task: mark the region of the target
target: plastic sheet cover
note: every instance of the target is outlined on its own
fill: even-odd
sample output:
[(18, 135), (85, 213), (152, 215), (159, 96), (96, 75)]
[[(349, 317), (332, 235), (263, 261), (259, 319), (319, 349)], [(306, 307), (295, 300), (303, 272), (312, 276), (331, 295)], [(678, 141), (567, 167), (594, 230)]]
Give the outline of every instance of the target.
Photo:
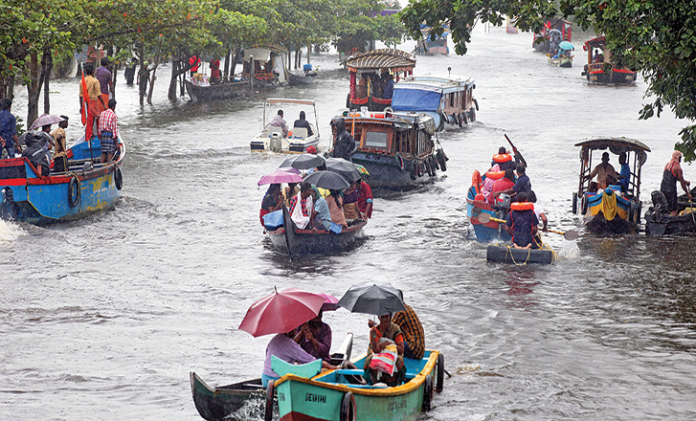
[(400, 89), (395, 89), (392, 101), (392, 108), (396, 111), (437, 111), (440, 104), (441, 94), (442, 93), (422, 90)]

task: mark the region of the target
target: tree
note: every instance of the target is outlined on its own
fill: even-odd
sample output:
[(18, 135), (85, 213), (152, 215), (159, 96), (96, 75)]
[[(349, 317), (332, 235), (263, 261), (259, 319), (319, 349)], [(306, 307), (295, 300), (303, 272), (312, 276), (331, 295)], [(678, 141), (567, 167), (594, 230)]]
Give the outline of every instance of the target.
[[(540, 31), (545, 20), (555, 16), (574, 16), (574, 21), (583, 29), (593, 28), (597, 33), (606, 35), (608, 49), (627, 67), (641, 71), (648, 85), (646, 97), (654, 98), (639, 111), (639, 119), (647, 119), (659, 115), (668, 106), (679, 119), (696, 120), (696, 10), (691, 2), (680, 0), (626, 0), (622, 1), (570, 0), (484, 0), (473, 2), (461, 0), (412, 0), (399, 16), (408, 31), (413, 37), (420, 37), (420, 24), (424, 23), (432, 28), (435, 35), (441, 35), (442, 23), (449, 23), (457, 54), (466, 54), (466, 44), (470, 42), (470, 29), (478, 19), (501, 27), (505, 16), (514, 16), (513, 23), (522, 30)], [(690, 124), (681, 131), (681, 142), (677, 142), (676, 148), (683, 152), (686, 161), (696, 161), (696, 125)]]
[(337, 26), (332, 37), (332, 42), (339, 52), (349, 54), (354, 51), (364, 52), (372, 41), (378, 40), (388, 44), (400, 42), (404, 35), (404, 29), (396, 14), (382, 16), (381, 12), (387, 9), (399, 9), (398, 3), (392, 4), (379, 0), (359, 0), (352, 2), (343, 2), (337, 5)]

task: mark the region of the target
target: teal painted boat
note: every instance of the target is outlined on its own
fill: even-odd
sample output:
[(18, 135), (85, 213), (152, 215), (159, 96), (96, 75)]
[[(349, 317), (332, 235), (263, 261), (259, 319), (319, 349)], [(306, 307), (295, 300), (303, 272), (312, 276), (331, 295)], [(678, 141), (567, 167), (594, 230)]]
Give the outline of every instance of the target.
[[(294, 374), (285, 374), (272, 385), (277, 395), (280, 421), (406, 421), (415, 420), (420, 412), (429, 410), (434, 390), (441, 391), (444, 379), (444, 357), (437, 351), (427, 350), (421, 360), (404, 359), (407, 368), (406, 381), (401, 385), (394, 387), (377, 387), (360, 383), (363, 369), (340, 369), (328, 371), (309, 378)], [(356, 367), (364, 367), (365, 354), (353, 361)]]

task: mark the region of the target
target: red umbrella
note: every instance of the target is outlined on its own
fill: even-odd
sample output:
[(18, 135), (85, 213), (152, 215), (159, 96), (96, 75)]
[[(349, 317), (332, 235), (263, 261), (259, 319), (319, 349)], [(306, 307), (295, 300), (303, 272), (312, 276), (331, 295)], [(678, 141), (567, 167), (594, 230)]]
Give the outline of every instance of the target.
[(282, 333), (287, 333), (307, 321), (317, 316), (325, 300), (322, 296), (308, 292), (298, 288), (290, 288), (280, 292), (276, 289), (274, 293), (255, 302), (248, 310), (239, 328), (257, 337), (269, 334)]

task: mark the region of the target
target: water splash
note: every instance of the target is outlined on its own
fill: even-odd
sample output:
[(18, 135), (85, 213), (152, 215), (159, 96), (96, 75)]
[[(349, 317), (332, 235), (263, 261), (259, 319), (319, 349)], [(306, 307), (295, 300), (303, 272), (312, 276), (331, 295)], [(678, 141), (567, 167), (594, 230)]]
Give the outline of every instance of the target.
[(0, 245), (7, 244), (26, 234), (26, 232), (17, 224), (0, 219)]
[(559, 256), (564, 259), (577, 259), (580, 255), (580, 251), (577, 245), (577, 241), (575, 240), (570, 241), (563, 239), (563, 246), (560, 252), (559, 251)]

